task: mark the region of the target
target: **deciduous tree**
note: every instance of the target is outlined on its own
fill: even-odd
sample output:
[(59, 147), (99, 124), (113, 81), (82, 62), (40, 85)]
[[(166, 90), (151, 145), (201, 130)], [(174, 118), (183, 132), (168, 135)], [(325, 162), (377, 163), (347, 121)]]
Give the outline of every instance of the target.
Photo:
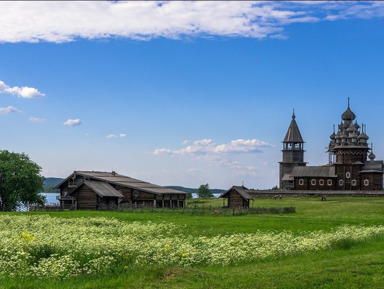
[(211, 192), (209, 188), (209, 184), (208, 183), (204, 185), (201, 185), (198, 190), (197, 194), (199, 198), (207, 198), (212, 197), (214, 196), (212, 192)]
[(43, 205), (46, 199), (38, 193), (43, 190), (43, 178), (40, 174), (41, 169), (37, 164), (30, 160), (28, 156), (24, 153), (20, 154), (7, 151), (8, 150), (0, 151), (0, 211), (10, 211), (15, 210), (20, 203), (25, 205), (30, 204), (36, 204)]

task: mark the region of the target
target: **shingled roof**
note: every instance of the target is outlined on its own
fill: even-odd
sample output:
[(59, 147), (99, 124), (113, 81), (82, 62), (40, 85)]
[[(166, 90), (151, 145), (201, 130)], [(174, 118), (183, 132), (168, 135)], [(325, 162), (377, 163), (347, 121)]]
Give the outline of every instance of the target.
[(243, 198), (248, 200), (256, 198), (251, 194), (257, 191), (252, 189), (247, 189), (246, 187), (242, 186), (234, 186), (219, 196), (219, 198), (227, 198), (226, 194), (227, 195), (231, 190), (234, 190), (243, 197)]
[(283, 143), (304, 143), (303, 139), (300, 132), (297, 124), (295, 120), (295, 115), (293, 112), (292, 119), (292, 120), (289, 127), (285, 137), (283, 141)]
[[(55, 187), (58, 189), (63, 184), (73, 177), (80, 176), (84, 177), (84, 182), (90, 182), (89, 184), (96, 189), (101, 189), (102, 184), (101, 186), (100, 182), (111, 185), (116, 185), (129, 188), (143, 191), (154, 194), (187, 194), (184, 192), (180, 191), (149, 183), (113, 172), (82, 171), (74, 171), (74, 173), (72, 174), (59, 184)], [(111, 191), (109, 187), (106, 187), (107, 191), (112, 194), (115, 194), (115, 192)]]
[(383, 171), (383, 161), (367, 161), (361, 171), (363, 173), (377, 172), (382, 173)]
[(293, 177), (323, 177), (332, 178), (337, 177), (335, 173), (335, 167), (333, 166), (300, 166), (293, 168), (291, 175)]
[(337, 177), (335, 173), (335, 167), (333, 166), (324, 166), (320, 167), (312, 166), (301, 166), (293, 168), (291, 175), (293, 177), (314, 177), (331, 178), (335, 178)]

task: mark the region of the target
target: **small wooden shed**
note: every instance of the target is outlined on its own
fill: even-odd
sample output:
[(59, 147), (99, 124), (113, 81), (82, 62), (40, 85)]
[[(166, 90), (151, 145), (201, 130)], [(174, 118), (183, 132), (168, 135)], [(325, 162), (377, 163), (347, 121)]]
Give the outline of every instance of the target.
[(254, 196), (251, 195), (250, 192), (255, 190), (250, 190), (243, 186), (234, 186), (220, 196), (219, 198), (227, 199), (227, 205), (226, 207), (235, 209), (236, 208), (249, 208), (249, 201), (254, 199)]
[(153, 184), (126, 176), (111, 172), (80, 171), (76, 171), (55, 187), (60, 190), (60, 196), (58, 197), (62, 209), (101, 210), (106, 208), (141, 207), (166, 207), (170, 208), (185, 207), (186, 193), (184, 192)]

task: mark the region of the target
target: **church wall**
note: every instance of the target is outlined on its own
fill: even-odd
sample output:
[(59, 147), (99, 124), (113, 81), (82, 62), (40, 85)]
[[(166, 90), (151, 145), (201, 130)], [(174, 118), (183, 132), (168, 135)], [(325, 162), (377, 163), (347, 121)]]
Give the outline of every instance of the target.
[(304, 166), (307, 164), (303, 163), (280, 163), (280, 189), (285, 189), (284, 184), (284, 183), (282, 180), (283, 176), (286, 174), (291, 174), (294, 167), (300, 166)]
[[(383, 188), (383, 183), (382, 174), (380, 173), (362, 173), (361, 176), (361, 189), (369, 191), (370, 190), (382, 190)], [(366, 185), (365, 181), (368, 181), (368, 185)]]
[(336, 180), (335, 178), (315, 177), (295, 177), (295, 189), (298, 190), (335, 190), (336, 184)]

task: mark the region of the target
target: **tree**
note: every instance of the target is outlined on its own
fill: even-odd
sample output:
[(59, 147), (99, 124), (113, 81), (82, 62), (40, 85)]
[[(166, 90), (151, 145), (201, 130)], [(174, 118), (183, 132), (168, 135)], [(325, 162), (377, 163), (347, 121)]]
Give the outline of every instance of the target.
[(35, 163), (31, 161), (25, 153), (20, 154), (6, 151), (8, 150), (4, 150), (0, 152), (0, 211), (10, 211), (15, 210), (20, 203), (25, 205), (32, 204), (44, 205), (45, 201), (44, 196), (39, 195), (43, 188), (43, 178), (40, 174), (41, 168)]
[(212, 197), (214, 196), (210, 190), (209, 188), (209, 184), (208, 183), (204, 185), (201, 185), (198, 190), (197, 194), (199, 198), (207, 198)]

